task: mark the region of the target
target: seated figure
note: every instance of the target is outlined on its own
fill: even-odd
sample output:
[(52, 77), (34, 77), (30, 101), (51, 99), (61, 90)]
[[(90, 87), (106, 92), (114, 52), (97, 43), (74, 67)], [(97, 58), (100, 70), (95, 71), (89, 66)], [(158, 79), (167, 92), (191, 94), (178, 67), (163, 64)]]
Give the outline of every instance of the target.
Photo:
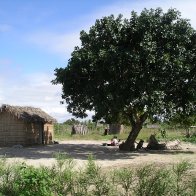
[(139, 142), (140, 143), (137, 143), (136, 151), (137, 150), (144, 148), (143, 147), (144, 140), (141, 139)]
[(117, 138), (117, 136), (114, 136), (111, 141), (111, 146), (116, 146), (120, 143), (119, 142)]

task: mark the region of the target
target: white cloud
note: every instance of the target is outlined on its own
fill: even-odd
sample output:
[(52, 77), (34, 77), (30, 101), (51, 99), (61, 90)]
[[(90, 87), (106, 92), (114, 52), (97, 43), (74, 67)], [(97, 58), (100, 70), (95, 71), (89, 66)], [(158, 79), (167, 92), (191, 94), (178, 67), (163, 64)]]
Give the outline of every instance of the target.
[(139, 13), (145, 8), (147, 9), (161, 7), (165, 12), (170, 8), (176, 8), (181, 12), (183, 17), (190, 19), (193, 27), (196, 28), (196, 19), (195, 15), (196, 11), (196, 0), (177, 0), (179, 1), (173, 0), (168, 0), (164, 1), (156, 0), (158, 1), (153, 0), (149, 0), (143, 1), (145, 0), (131, 1), (123, 1), (123, 0), (108, 6), (104, 7), (100, 10), (96, 10), (93, 14), (87, 14), (83, 16), (78, 20), (78, 24), (73, 32), (66, 33), (68, 32), (61, 33), (45, 31), (37, 32), (31, 34), (26, 37), (28, 42), (37, 46), (46, 51), (60, 55), (67, 59), (70, 58), (71, 53), (74, 49), (75, 46), (80, 46), (80, 42), (79, 38), (81, 30), (89, 30), (90, 26), (94, 25), (96, 19), (100, 19), (104, 16), (108, 16), (112, 14), (116, 16), (119, 14), (123, 14), (124, 17), (130, 17), (131, 10), (133, 10)]
[(20, 66), (15, 66), (13, 61), (9, 59), (0, 59), (0, 105), (5, 104), (25, 106), (31, 106), (40, 108), (58, 120), (59, 122), (63, 122), (69, 118), (74, 117), (66, 111), (66, 105), (60, 105), (61, 97), (61, 85), (52, 85), (51, 81), (54, 77), (53, 73), (49, 74), (43, 73), (24, 74), (22, 70), (20, 70)]
[(29, 43), (34, 44), (43, 49), (49, 52), (57, 54), (66, 58), (69, 58), (71, 53), (74, 49), (75, 46), (80, 46), (79, 33), (80, 32), (74, 33), (76, 32), (68, 33), (63, 33), (65, 34), (50, 32), (51, 33), (45, 32), (38, 32), (30, 35), (28, 35), (27, 40)]
[[(2, 83), (0, 79), (0, 105), (3, 104), (15, 105), (24, 106), (31, 106), (40, 108), (58, 120), (58, 122), (63, 122), (70, 118), (74, 118), (71, 114), (66, 111), (66, 105), (62, 105), (60, 104), (61, 98), (61, 85), (52, 85), (51, 83), (51, 79), (52, 81), (53, 77), (54, 76), (41, 73), (34, 73), (36, 74), (27, 75), (25, 76), (21, 75), (17, 78), (13, 78), (11, 82), (6, 82), (10, 79), (8, 78)], [(91, 113), (89, 113), (90, 115), (91, 117)]]
[[(4, 83), (0, 83), (0, 104), (20, 105), (23, 106), (32, 106), (42, 108), (45, 112), (46, 110), (50, 114), (55, 111), (60, 112), (62, 116), (66, 114), (65, 108), (60, 105), (60, 97), (61, 89), (60, 85), (52, 85), (50, 81), (52, 80), (52, 77), (48, 75), (42, 74), (32, 74), (34, 75), (23, 76), (21, 75), (17, 78), (13, 78), (11, 82), (6, 82), (10, 79), (8, 78)], [(55, 118), (59, 116), (54, 116)]]

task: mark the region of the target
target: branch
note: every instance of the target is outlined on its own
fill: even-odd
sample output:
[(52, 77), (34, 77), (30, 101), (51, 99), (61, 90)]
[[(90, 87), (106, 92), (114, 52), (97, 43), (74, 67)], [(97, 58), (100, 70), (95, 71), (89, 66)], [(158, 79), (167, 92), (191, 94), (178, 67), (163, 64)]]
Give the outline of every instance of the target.
[(148, 117), (148, 113), (146, 112), (144, 112), (140, 117), (140, 121), (143, 123), (147, 118)]

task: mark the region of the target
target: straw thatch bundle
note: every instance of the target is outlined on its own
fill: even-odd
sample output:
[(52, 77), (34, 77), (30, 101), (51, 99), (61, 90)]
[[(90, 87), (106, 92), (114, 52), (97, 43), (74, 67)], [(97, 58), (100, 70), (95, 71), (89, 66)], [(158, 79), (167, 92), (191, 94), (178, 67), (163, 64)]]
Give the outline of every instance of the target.
[(15, 106), (7, 105), (3, 104), (0, 108), (0, 113), (3, 112), (7, 112), (13, 115), (19, 119), (23, 120), (27, 122), (37, 122), (50, 123), (54, 123), (57, 121), (52, 117), (50, 116), (39, 108), (19, 106)]
[(84, 135), (88, 133), (88, 129), (86, 125), (82, 125), (80, 124), (78, 125), (74, 125), (72, 126), (72, 130), (71, 134), (73, 135), (74, 134), (79, 134)]

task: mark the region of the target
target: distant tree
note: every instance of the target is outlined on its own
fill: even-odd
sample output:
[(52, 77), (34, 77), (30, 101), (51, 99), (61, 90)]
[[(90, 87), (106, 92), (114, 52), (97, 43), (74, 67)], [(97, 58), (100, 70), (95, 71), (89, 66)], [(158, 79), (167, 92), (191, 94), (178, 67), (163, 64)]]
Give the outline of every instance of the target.
[(80, 121), (77, 120), (73, 118), (67, 120), (63, 123), (69, 125), (80, 124)]
[(181, 127), (185, 130), (186, 134), (186, 137), (190, 137), (191, 135), (190, 130), (191, 126), (192, 126), (196, 125), (196, 114), (195, 114), (188, 116), (187, 116), (183, 114), (176, 114), (170, 121), (169, 123), (172, 125), (180, 125), (180, 127)]
[(81, 48), (76, 46), (66, 68), (60, 68), (55, 70), (55, 79), (52, 84), (62, 84), (62, 97), (67, 103), (67, 110), (74, 115), (78, 117), (87, 117), (86, 110), (95, 111), (94, 120), (104, 119), (107, 123), (129, 121), (132, 126), (132, 129), (126, 141), (121, 147), (122, 150), (130, 150), (134, 149), (134, 143), (143, 125), (147, 118), (151, 119), (156, 118), (169, 119), (178, 113), (182, 113), (187, 116), (195, 112), (196, 84), (195, 76), (196, 70), (196, 32), (191, 26), (188, 20), (181, 18), (179, 12), (174, 9), (170, 9), (164, 14), (161, 8), (156, 9), (143, 10), (139, 16), (136, 12), (131, 12), (131, 19), (123, 19), (122, 14), (116, 18), (112, 15), (95, 21), (95, 25), (90, 28), (89, 32), (81, 31), (80, 35), (81, 43)]

